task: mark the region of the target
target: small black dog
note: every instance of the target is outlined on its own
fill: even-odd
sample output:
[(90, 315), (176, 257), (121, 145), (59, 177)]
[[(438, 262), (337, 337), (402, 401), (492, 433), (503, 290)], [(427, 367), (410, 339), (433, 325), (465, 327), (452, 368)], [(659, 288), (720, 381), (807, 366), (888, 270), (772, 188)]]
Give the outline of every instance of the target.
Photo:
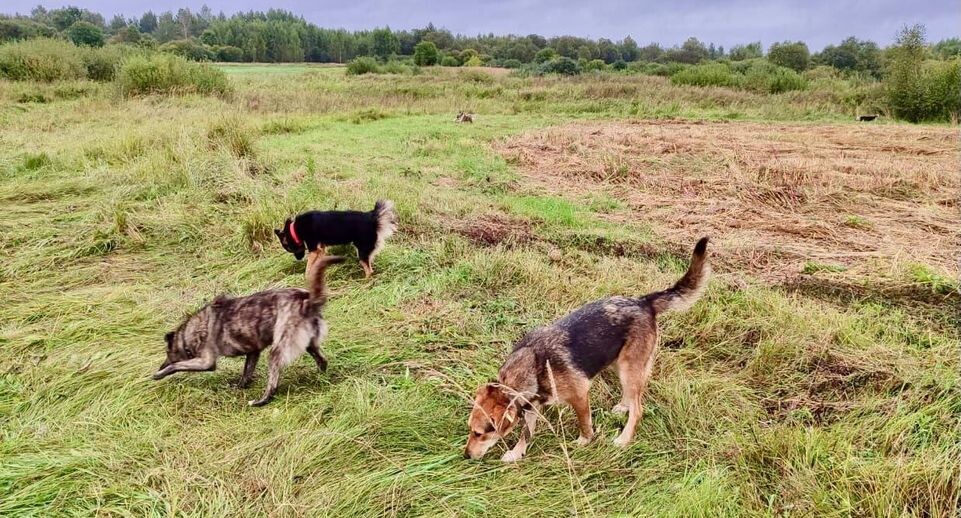
[(379, 200), (372, 211), (367, 212), (355, 211), (310, 211), (286, 220), (282, 229), (274, 229), (276, 234), (285, 250), (293, 254), (299, 261), (309, 251), (307, 271), (310, 271), (311, 265), (316, 258), (325, 255), (325, 247), (332, 245), (353, 244), (358, 252), (358, 257), (367, 278), (373, 274), (371, 263), (386, 241), (396, 231), (397, 219), (393, 202), (386, 200)]

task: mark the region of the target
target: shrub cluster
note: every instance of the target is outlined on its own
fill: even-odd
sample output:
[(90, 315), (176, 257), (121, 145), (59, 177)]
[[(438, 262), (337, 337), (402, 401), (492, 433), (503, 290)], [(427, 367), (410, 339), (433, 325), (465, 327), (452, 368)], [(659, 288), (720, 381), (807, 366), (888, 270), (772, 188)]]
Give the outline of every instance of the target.
[(0, 46), (0, 77), (20, 81), (52, 82), (57, 81), (87, 79), (102, 82), (114, 81), (124, 95), (136, 95), (152, 93), (194, 93), (220, 95), (226, 95), (232, 92), (226, 76), (221, 70), (171, 54), (151, 53), (127, 45), (110, 45), (103, 47), (80, 47), (68, 41), (43, 38), (38, 38), (10, 43)]
[(766, 93), (780, 93), (788, 91), (805, 89), (807, 85), (806, 80), (799, 74), (793, 70), (773, 64), (763, 59), (751, 59), (730, 64), (726, 63), (711, 63), (693, 66), (679, 70), (670, 76), (673, 84), (700, 86), (713, 86), (730, 87)]
[(928, 61), (924, 40), (924, 29), (920, 25), (903, 29), (895, 46), (891, 49), (884, 89), (888, 106), (895, 117), (913, 122), (957, 120), (961, 114), (961, 67), (957, 58), (947, 61)]
[(224, 72), (208, 65), (189, 61), (182, 57), (168, 54), (138, 54), (126, 58), (118, 70), (116, 81), (123, 95), (137, 95), (161, 93), (196, 93), (200, 94), (226, 96), (232, 93), (232, 89)]
[(0, 47), (0, 76), (14, 80), (29, 80), (46, 82), (81, 79), (88, 77), (83, 57), (84, 51), (73, 44), (60, 40), (39, 38), (6, 44)]
[(369, 57), (359, 57), (352, 60), (348, 63), (346, 73), (349, 75), (360, 75), (372, 73), (379, 74), (416, 74), (420, 71), (416, 65), (396, 60), (391, 60), (381, 64), (376, 59)]

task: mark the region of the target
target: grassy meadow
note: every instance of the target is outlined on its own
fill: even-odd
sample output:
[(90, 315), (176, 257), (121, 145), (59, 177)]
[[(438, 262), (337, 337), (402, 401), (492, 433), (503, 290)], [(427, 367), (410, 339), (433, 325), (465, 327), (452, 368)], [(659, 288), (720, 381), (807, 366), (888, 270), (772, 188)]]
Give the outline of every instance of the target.
[[(107, 82), (0, 83), (0, 515), (430, 516), (957, 516), (961, 451), (957, 261), (957, 126), (855, 123), (852, 110), (816, 88), (774, 95), (670, 84), (670, 78), (605, 74), (528, 78), (468, 69), (428, 70), (418, 74), (346, 76), (342, 67), (226, 65), (230, 95), (124, 95)], [(593, 382), (592, 407), (598, 439), (580, 448), (571, 409), (549, 408), (523, 461), (503, 465), (498, 446), (480, 463), (462, 459), (470, 400), (477, 385), (495, 376), (501, 361), (522, 333), (599, 297), (661, 290), (679, 278), (698, 235), (711, 235), (716, 272), (706, 296), (687, 313), (666, 315), (647, 405), (633, 445), (623, 451), (610, 444), (625, 420), (609, 410), (620, 398), (615, 375), (603, 375)], [(277, 399), (262, 409), (245, 404), (263, 391), (264, 365), (249, 390), (235, 388), (243, 359), (222, 359), (216, 372), (148, 379), (164, 358), (163, 334), (218, 293), (244, 294), (276, 286), (303, 286), (303, 266), (282, 250), (271, 231), (288, 216), (307, 209), (369, 209), (379, 197), (396, 201), (401, 225), (366, 279), (355, 260), (330, 269), (326, 375), (306, 356), (285, 370)], [(474, 124), (453, 123), (460, 109), (477, 113)]]

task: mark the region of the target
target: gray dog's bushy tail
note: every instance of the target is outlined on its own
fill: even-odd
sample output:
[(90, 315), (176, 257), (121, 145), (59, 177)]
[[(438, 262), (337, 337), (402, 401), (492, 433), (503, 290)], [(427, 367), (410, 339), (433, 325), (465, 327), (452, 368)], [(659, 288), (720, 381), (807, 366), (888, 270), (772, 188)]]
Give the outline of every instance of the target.
[(672, 287), (666, 290), (648, 295), (648, 299), (657, 315), (667, 311), (683, 311), (687, 309), (697, 301), (706, 289), (711, 270), (706, 251), (709, 238), (703, 237), (697, 243), (693, 252), (689, 268), (683, 277)]
[(375, 204), (373, 211), (375, 215), (377, 224), (376, 235), (375, 253), (383, 248), (385, 241), (396, 231), (397, 225), (397, 217), (393, 202), (389, 200), (378, 200)]
[(324, 271), (330, 265), (343, 262), (345, 258), (341, 256), (326, 256), (319, 259), (312, 264), (312, 270), (309, 276), (309, 302), (313, 307), (318, 308), (322, 307), (327, 301), (327, 295)]

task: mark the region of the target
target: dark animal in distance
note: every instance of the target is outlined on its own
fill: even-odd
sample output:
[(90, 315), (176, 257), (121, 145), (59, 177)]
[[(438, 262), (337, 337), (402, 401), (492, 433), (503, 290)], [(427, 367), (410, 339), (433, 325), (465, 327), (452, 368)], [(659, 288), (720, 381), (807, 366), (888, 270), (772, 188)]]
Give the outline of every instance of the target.
[(387, 239), (395, 232), (397, 225), (397, 218), (393, 203), (389, 200), (379, 200), (372, 211), (314, 211), (306, 212), (286, 220), (282, 229), (274, 230), (284, 249), (291, 253), (300, 261), (309, 251), (307, 271), (318, 257), (325, 255), (327, 246), (335, 245), (354, 244), (358, 252), (358, 257), (367, 278), (373, 274), (372, 261), (383, 247)]
[(327, 300), (324, 272), (329, 265), (343, 262), (343, 257), (323, 257), (313, 264), (313, 270), (308, 272), (309, 289), (272, 289), (241, 297), (231, 298), (220, 296), (183, 322), (177, 330), (166, 334), (166, 359), (152, 378), (159, 380), (177, 372), (188, 371), (214, 371), (219, 357), (245, 356), (246, 360), (238, 386), (245, 388), (251, 383), (261, 352), (269, 347), (268, 381), (263, 396), (258, 400), (249, 401), (249, 405), (260, 406), (270, 401), (278, 388), (281, 370), (306, 351), (312, 356), (321, 372), (325, 371), (328, 363), (320, 348), (320, 344), (327, 336), (328, 326), (320, 312)]
[(455, 122), (468, 123), (473, 123), (473, 115), (465, 112), (460, 112), (455, 119)]
[(862, 122), (871, 121), (875, 120), (878, 116), (876, 115), (862, 115), (858, 116), (857, 120)]
[(628, 413), (627, 423), (613, 443), (624, 448), (632, 441), (636, 426), (643, 412), (643, 400), (652, 370), (659, 334), (656, 317), (665, 311), (686, 309), (698, 299), (706, 288), (710, 271), (706, 253), (708, 238), (702, 238), (695, 246), (688, 271), (672, 288), (640, 297), (612, 297), (587, 304), (550, 325), (530, 331), (517, 343), (500, 369), (497, 380), (483, 385), (478, 389), (468, 421), (469, 435), (464, 456), (473, 459), (481, 458), (498, 440), (506, 437), (522, 418), (524, 423), (519, 442), (501, 458), (506, 462), (514, 462), (523, 457), (534, 430), (538, 412), (542, 406), (560, 401), (573, 406), (580, 432), (577, 444), (588, 444), (594, 437), (588, 393), (591, 379), (608, 366), (616, 367), (622, 389), (622, 399), (613, 411)]

